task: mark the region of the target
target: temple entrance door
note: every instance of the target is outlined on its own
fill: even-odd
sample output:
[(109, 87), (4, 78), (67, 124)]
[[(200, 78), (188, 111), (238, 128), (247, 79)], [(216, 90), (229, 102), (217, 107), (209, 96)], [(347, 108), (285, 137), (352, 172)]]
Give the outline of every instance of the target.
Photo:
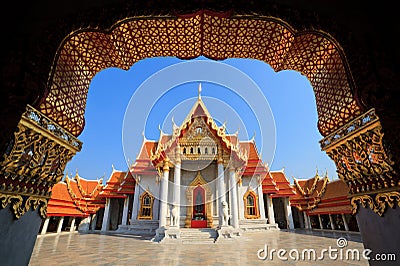
[(197, 186), (193, 191), (193, 215), (191, 223), (191, 227), (194, 228), (205, 228), (207, 227), (207, 223), (205, 203), (205, 190), (201, 186)]

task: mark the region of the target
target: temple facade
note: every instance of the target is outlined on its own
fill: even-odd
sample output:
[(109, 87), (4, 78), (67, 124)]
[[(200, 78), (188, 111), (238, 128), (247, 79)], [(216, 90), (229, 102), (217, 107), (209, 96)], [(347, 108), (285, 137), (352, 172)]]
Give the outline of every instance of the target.
[[(277, 193), (276, 185), (267, 167), (260, 158), (254, 139), (242, 141), (238, 139), (238, 134), (227, 134), (225, 125), (217, 126), (201, 98), (199, 84), (199, 96), (183, 123), (179, 126), (173, 123), (172, 135), (166, 134), (160, 130), (159, 140), (150, 140), (144, 139), (138, 156), (124, 179), (116, 180), (113, 174), (104, 189), (110, 188), (108, 194), (105, 207), (102, 231), (112, 229), (112, 206), (113, 198), (125, 196), (124, 203), (120, 202), (117, 206), (124, 206), (119, 231), (138, 233), (154, 232), (159, 240), (165, 237), (179, 238), (180, 228), (208, 228), (218, 230), (223, 229), (227, 237), (238, 236), (242, 230), (260, 229), (265, 230), (278, 228), (273, 217), (273, 207), (269, 213), (265, 214), (263, 184), (270, 184), (272, 189), (264, 192)], [(121, 193), (121, 189), (112, 189), (112, 185), (119, 182), (122, 186), (129, 184), (127, 193)], [(271, 202), (268, 196), (267, 203)], [(99, 194), (105, 196), (106, 192)]]
[(130, 234), (153, 234), (155, 242), (184, 238), (188, 228), (200, 228), (210, 233), (206, 236), (214, 241), (239, 237), (242, 232), (249, 230), (268, 230), (285, 229), (292, 230), (296, 228), (358, 231), (357, 221), (351, 213), (348, 185), (341, 180), (329, 181), (328, 175), (321, 177), (318, 173), (310, 179), (294, 179), (294, 184), (290, 184), (284, 170), (273, 171), (262, 161), (254, 140), (239, 140), (238, 134), (227, 134), (225, 125), (217, 126), (200, 96), (201, 88), (199, 84), (199, 94), (197, 100), (180, 126), (173, 123), (172, 134), (167, 134), (160, 130), (159, 140), (149, 140), (144, 137), (136, 161), (125, 171), (119, 171), (112, 167), (112, 172), (105, 185), (101, 181), (89, 181), (77, 175), (72, 179), (66, 176), (65, 180), (54, 186), (47, 214), (48, 218), (42, 223), (42, 234), (46, 233), (49, 224), (57, 228), (56, 232), (68, 230), (74, 231), (78, 221), (80, 232), (86, 232), (90, 230), (111, 231)]

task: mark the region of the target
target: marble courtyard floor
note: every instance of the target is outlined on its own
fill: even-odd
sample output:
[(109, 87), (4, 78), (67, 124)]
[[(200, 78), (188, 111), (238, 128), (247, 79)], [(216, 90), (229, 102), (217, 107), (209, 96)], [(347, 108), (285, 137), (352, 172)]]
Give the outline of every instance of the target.
[[(363, 245), (359, 234), (331, 232), (296, 230), (295, 232), (279, 231), (256, 232), (246, 233), (237, 240), (232, 240), (227, 243), (201, 244), (163, 244), (150, 242), (151, 237), (141, 237), (130, 235), (104, 234), (94, 233), (86, 234), (74, 233), (50, 234), (43, 236), (38, 236), (29, 265), (146, 265), (286, 265), (330, 265), (334, 263), (338, 265), (368, 265), (367, 261), (362, 258)], [(357, 249), (360, 253), (360, 260), (354, 260), (351, 255), (346, 261), (346, 250)], [(347, 242), (343, 248), (339, 248), (336, 240), (340, 237), (346, 238)], [(287, 253), (281, 253), (280, 259), (274, 251), (270, 257), (271, 249), (284, 249)], [(315, 250), (316, 254), (315, 259), (309, 258), (307, 249)], [(326, 251), (321, 257), (321, 251), (330, 247), (332, 251), (331, 256)], [(340, 249), (344, 253), (340, 259)], [(267, 250), (268, 257), (266, 258), (265, 250)], [(304, 255), (302, 260), (302, 251)], [(337, 249), (336, 253), (333, 249)]]

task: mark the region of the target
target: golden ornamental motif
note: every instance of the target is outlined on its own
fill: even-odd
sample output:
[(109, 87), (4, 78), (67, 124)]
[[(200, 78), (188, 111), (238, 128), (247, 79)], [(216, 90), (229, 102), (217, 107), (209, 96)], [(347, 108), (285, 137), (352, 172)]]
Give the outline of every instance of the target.
[(369, 194), (380, 191), (397, 190), (400, 185), (400, 181), (397, 174), (393, 168), (394, 162), (383, 141), (384, 134), (379, 119), (372, 108), (367, 112), (349, 123), (345, 127), (338, 130), (322, 140), (321, 143), (322, 148), (335, 163), (338, 175), (343, 181), (347, 183), (350, 189), (350, 194), (356, 195)]
[(84, 127), (84, 114), (89, 86), (92, 79), (100, 70), (111, 67), (116, 67), (127, 70), (140, 59), (163, 56), (170, 56), (187, 59), (195, 58), (202, 55), (215, 60), (230, 58), (250, 58), (267, 62), (275, 71), (286, 70), (295, 70), (305, 75), (312, 84), (316, 99), (318, 118), (318, 129), (324, 137), (361, 113), (352, 93), (354, 82), (349, 74), (349, 68), (342, 47), (328, 34), (322, 31), (311, 29), (297, 31), (287, 23), (277, 18), (255, 14), (247, 15), (237, 15), (230, 13), (218, 14), (204, 10), (192, 14), (131, 17), (118, 21), (109, 29), (78, 29), (67, 36), (58, 49), (50, 76), (48, 96), (41, 101), (40, 110), (76, 136), (80, 134)]
[(380, 216), (383, 216), (384, 212), (386, 211), (387, 207), (396, 208), (396, 202), (399, 208), (400, 206), (400, 192), (392, 191), (393, 192), (388, 192), (376, 194), (374, 199), (371, 195), (364, 195), (356, 196), (351, 199), (352, 214), (355, 215), (357, 212), (360, 204), (365, 208), (369, 207), (369, 208)]
[(20, 195), (16, 194), (5, 194), (0, 192), (0, 203), (1, 203), (0, 207), (3, 209), (9, 206), (16, 219), (18, 219), (28, 211), (32, 208), (33, 210), (37, 209), (40, 217), (44, 219), (47, 214), (47, 202), (48, 202), (46, 198), (32, 196), (28, 197), (24, 197)]
[(0, 164), (0, 181), (1, 185), (0, 190), (6, 193), (17, 194), (28, 196), (35, 195), (49, 198), (51, 193), (51, 188), (62, 179), (65, 166), (75, 153), (81, 149), (81, 142), (54, 122), (32, 107), (28, 105), (19, 122), (13, 136), (9, 142)]

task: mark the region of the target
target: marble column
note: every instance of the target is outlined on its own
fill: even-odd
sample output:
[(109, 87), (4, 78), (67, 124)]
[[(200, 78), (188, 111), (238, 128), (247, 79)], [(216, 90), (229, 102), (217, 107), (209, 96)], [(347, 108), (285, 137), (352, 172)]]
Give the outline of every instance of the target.
[(106, 198), (106, 202), (105, 207), (103, 219), (101, 231), (108, 231), (109, 227), (110, 217), (109, 212), (110, 214), (110, 198)]
[(260, 219), (264, 219), (266, 218), (265, 213), (264, 201), (263, 197), (261, 177), (257, 177), (259, 178), (259, 184), (257, 188), (258, 196), (258, 203), (260, 214)]
[(294, 225), (292, 212), (290, 204), (290, 201), (288, 197), (284, 198), (285, 208), (285, 214), (288, 227), (288, 229), (292, 230), (294, 229)]
[(129, 208), (128, 210), (130, 196), (128, 194), (127, 196), (124, 200), (124, 204), (123, 211), (122, 220), (121, 224), (123, 225), (127, 225), (128, 213)]
[(305, 225), (306, 230), (307, 229), (311, 229), (310, 221), (309, 220), (307, 215), (305, 211), (303, 213)]
[(91, 221), (92, 221), (91, 224), (91, 228), (89, 229), (93, 230), (96, 230), (96, 227), (98, 218), (98, 214), (96, 213), (94, 214), (93, 215)]
[(137, 220), (138, 214), (138, 212), (140, 208), (140, 201), (139, 203), (140, 198), (139, 197), (141, 192), (139, 183), (140, 181), (140, 177), (137, 177), (136, 180), (134, 195), (134, 199), (132, 209), (132, 213), (131, 220)]
[(76, 231), (75, 230), (75, 222), (76, 218), (74, 217), (72, 220), (70, 227), (70, 232)]
[(166, 222), (168, 203), (168, 197), (169, 167), (169, 162), (167, 159), (165, 162), (164, 160), (163, 171), (163, 175), (161, 179), (160, 194), (160, 198), (159, 219), (159, 227), (166, 227), (167, 221)]
[(335, 226), (333, 218), (331, 214), (329, 214), (329, 217), (332, 231), (333, 230), (335, 230)]
[(42, 235), (46, 234), (48, 228), (50, 217), (47, 217), (44, 222), (41, 232)]
[(179, 154), (180, 152), (179, 145), (176, 149), (176, 157), (174, 173), (174, 184), (173, 199), (174, 209), (175, 207), (176, 222), (177, 223), (173, 226), (180, 227), (180, 205), (181, 207), (180, 200), (180, 194), (181, 174), (181, 162)]
[(318, 217), (320, 225), (320, 229), (324, 229), (323, 226), (322, 219), (320, 214), (318, 214)]
[(224, 169), (223, 162), (222, 158), (219, 158), (217, 168), (218, 166), (218, 191), (219, 193), (218, 198), (219, 214), (219, 218), (220, 226), (224, 225), (223, 224), (223, 220), (222, 215), (223, 217), (222, 202), (225, 201), (226, 203), (226, 195), (225, 184)]
[(229, 169), (230, 185), (230, 196), (232, 200), (232, 206), (230, 207), (231, 211), (231, 216), (232, 214), (231, 220), (231, 224), (234, 228), (238, 228), (239, 227), (238, 210), (238, 200), (237, 185), (235, 169), (234, 167), (230, 167)]
[(343, 222), (345, 229), (345, 231), (349, 231), (349, 229), (348, 224), (346, 219), (345, 214), (341, 214)]
[(61, 218), (60, 216), (60, 218), (57, 229), (57, 233), (60, 233), (61, 232), (64, 219), (63, 215)]
[(271, 197), (268, 193), (266, 196), (267, 197), (267, 201), (268, 217), (268, 224), (275, 224), (274, 210), (273, 206), (273, 202)]

